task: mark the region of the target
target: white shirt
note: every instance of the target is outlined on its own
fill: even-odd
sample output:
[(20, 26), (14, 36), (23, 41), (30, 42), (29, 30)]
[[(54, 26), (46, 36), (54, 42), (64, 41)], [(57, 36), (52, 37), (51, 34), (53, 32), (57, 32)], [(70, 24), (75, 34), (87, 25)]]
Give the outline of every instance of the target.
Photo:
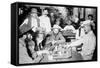
[(72, 42), (70, 46), (77, 46), (83, 43), (82, 50), (81, 54), (84, 55), (88, 55), (93, 54), (96, 44), (96, 38), (93, 32), (94, 31), (90, 31), (89, 33), (85, 35), (81, 38), (78, 40), (74, 42)]
[(46, 31), (46, 33), (49, 33), (51, 30), (51, 25), (49, 17), (47, 16), (42, 15), (42, 16), (39, 17), (40, 21), (40, 27), (44, 28)]

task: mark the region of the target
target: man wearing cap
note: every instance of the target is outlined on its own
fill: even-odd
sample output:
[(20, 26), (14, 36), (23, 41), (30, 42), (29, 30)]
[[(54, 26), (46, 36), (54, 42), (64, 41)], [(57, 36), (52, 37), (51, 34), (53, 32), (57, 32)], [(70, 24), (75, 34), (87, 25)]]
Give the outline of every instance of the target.
[(82, 54), (83, 60), (91, 60), (95, 49), (96, 43), (96, 38), (92, 30), (91, 29), (91, 25), (89, 24), (84, 24), (84, 27), (85, 35), (81, 37), (77, 40), (73, 42), (69, 45), (68, 46), (74, 47), (81, 46), (79, 45), (83, 44), (82, 49), (81, 53), (80, 51), (81, 56)]
[(53, 27), (53, 31), (51, 31), (50, 35), (51, 36), (47, 38), (47, 40), (46, 44), (53, 43), (51, 44), (59, 43), (57, 44), (65, 42), (65, 39), (61, 33), (62, 32), (59, 32), (61, 28), (57, 25), (54, 25)]
[(47, 16), (48, 12), (47, 10), (44, 10), (42, 14), (43, 15), (39, 17), (40, 21), (40, 27), (44, 28), (47, 35), (51, 30), (51, 27), (50, 18)]
[(33, 8), (32, 7), (30, 15), (28, 16), (20, 26), (20, 29), (21, 33), (26, 32), (31, 29), (32, 29), (33, 32), (35, 32), (37, 27), (39, 27), (39, 19), (37, 15), (38, 11), (37, 13), (37, 9)]

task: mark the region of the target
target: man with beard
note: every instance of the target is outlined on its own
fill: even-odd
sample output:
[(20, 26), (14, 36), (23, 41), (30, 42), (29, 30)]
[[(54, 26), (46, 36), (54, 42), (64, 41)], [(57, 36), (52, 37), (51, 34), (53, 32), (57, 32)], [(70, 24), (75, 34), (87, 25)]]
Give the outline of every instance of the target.
[(77, 40), (73, 42), (69, 45), (68, 46), (74, 47), (81, 46), (79, 45), (83, 44), (82, 47), (82, 51), (80, 51), (81, 56), (82, 54), (83, 60), (92, 60), (93, 54), (95, 49), (96, 43), (96, 38), (92, 30), (91, 29), (91, 24), (87, 23), (83, 25), (85, 26), (84, 27), (85, 35), (81, 37)]

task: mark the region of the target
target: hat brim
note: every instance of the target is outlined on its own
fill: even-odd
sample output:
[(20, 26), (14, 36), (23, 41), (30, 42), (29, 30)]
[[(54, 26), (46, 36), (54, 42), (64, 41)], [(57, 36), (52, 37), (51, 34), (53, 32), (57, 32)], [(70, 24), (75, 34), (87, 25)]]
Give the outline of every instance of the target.
[(39, 12), (30, 12), (30, 14), (34, 13), (41, 14)]

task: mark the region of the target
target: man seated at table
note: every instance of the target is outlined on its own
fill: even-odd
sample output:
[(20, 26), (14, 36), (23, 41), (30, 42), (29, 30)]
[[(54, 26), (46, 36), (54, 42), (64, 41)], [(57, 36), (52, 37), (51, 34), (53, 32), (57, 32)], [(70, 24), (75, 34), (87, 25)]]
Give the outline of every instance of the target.
[(69, 20), (68, 19), (67, 24), (62, 31), (64, 36), (65, 38), (66, 36), (66, 42), (70, 42), (71, 40), (75, 38), (76, 32), (76, 31), (73, 25), (72, 24), (71, 20)]
[(82, 44), (83, 44), (82, 49), (81, 53), (80, 51), (81, 56), (82, 54), (83, 60), (91, 60), (92, 59), (95, 48), (96, 44), (96, 38), (92, 30), (91, 29), (91, 24), (84, 24), (84, 28), (85, 34), (82, 38), (81, 36), (77, 41), (71, 43), (69, 46), (74, 47), (76, 47)]
[(52, 43), (53, 44), (57, 43), (57, 44), (65, 42), (65, 38), (63, 36), (60, 31), (61, 28), (57, 25), (54, 25), (52, 31), (48, 34), (51, 36), (48, 37), (46, 41), (46, 45)]
[(32, 58), (33, 62), (36, 63), (40, 62), (40, 60), (44, 57), (42, 55), (38, 55), (37, 52), (38, 51), (35, 51), (36, 44), (35, 43), (32, 39), (33, 38), (31, 34), (30, 33), (27, 33), (26, 37), (27, 35), (25, 42), (26, 42), (26, 46), (28, 55)]

